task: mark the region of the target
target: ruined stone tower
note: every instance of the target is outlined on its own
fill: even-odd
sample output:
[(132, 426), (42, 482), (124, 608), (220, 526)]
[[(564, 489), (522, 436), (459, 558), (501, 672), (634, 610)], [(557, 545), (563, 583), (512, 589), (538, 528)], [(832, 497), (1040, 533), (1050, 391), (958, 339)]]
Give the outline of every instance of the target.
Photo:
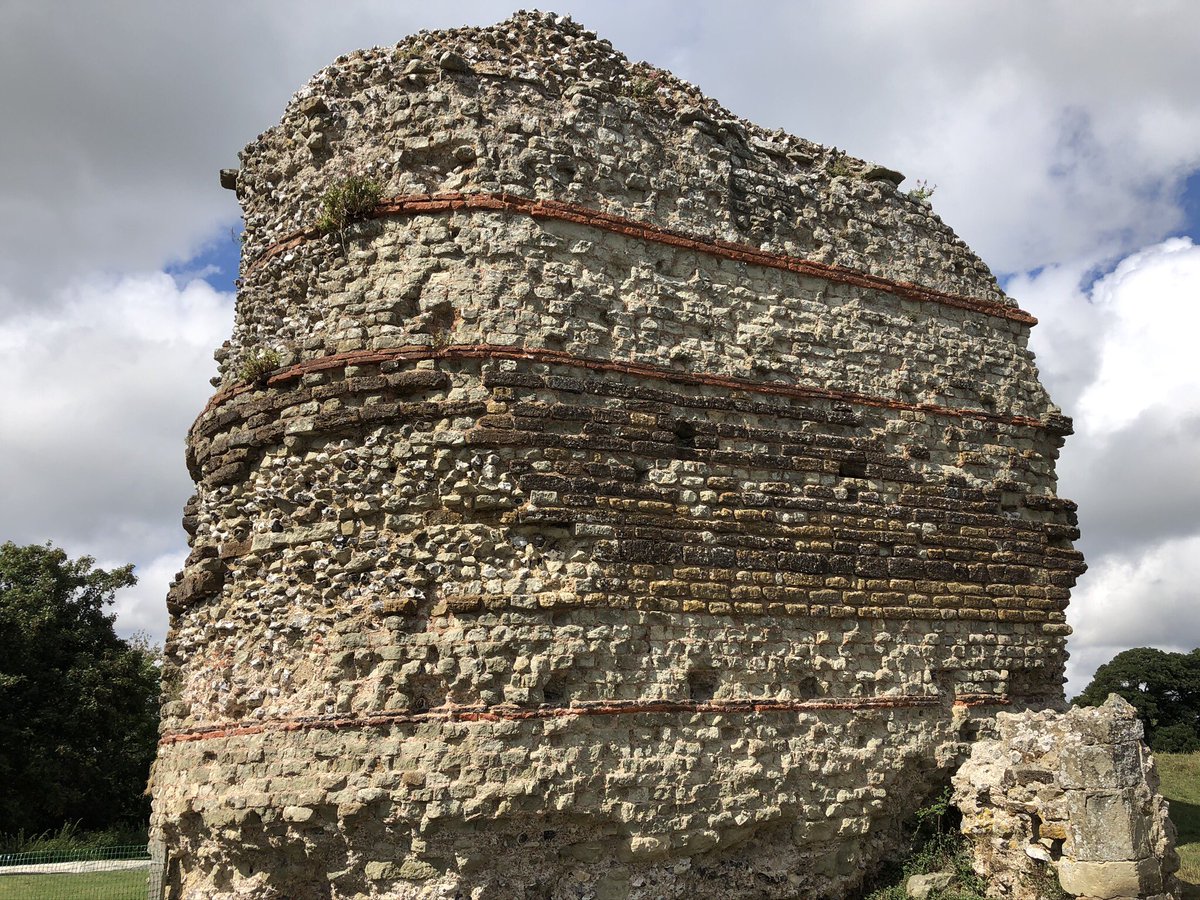
[(1054, 457), (1070, 425), (1046, 397), (1026, 342), (1033, 319), (1004, 295), (986, 268), (894, 172), (741, 120), (665, 72), (628, 60), (574, 22), (524, 12), (494, 27), (419, 34), (391, 48), (352, 53), (317, 74), (227, 176), (245, 211), (246, 237), (233, 338), (220, 352), (221, 385), (189, 433), (189, 465), (198, 488), (184, 515), (193, 551), (171, 593), (162, 746), (155, 772), (155, 827), (166, 843), (170, 897), (738, 898), (840, 896), (893, 847), (899, 826), (1000, 710), (1061, 703), (1067, 592), (1082, 569), (1071, 503), (1055, 497)]

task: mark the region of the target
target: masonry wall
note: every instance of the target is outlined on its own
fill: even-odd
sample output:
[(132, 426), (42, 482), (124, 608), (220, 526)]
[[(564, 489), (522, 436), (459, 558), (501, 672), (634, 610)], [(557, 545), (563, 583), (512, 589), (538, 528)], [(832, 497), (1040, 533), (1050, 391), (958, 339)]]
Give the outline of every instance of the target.
[(954, 802), (962, 812), (962, 828), (975, 872), (986, 881), (988, 895), (1024, 900), (1064, 894), (1089, 900), (1172, 900), (1181, 896), (1181, 886), (1175, 875), (1180, 863), (1174, 848), (1176, 831), (1167, 814), (1168, 804), (1160, 792), (1154, 760), (1143, 740), (1143, 727), (1134, 708), (1115, 693), (1099, 708), (1074, 707), (1062, 714), (1051, 710), (996, 715), (997, 739), (976, 742), (969, 758), (954, 775)]
[[(1072, 504), (1054, 497), (1054, 460), (1069, 425), (1042, 390), (1025, 340), (1032, 321), (927, 206), (897, 190), (898, 173), (739, 120), (666, 73), (629, 61), (567, 19), (521, 13), (498, 27), (426, 34), (337, 61), (294, 97), (282, 122), (244, 150), (236, 185), (248, 225), (234, 336), (220, 351), (219, 389), (191, 430), (188, 460), (198, 491), (184, 514), (193, 553), (171, 593), (162, 748), (155, 772), (155, 823), (168, 845), (173, 896), (752, 897), (841, 896), (893, 847), (899, 823), (990, 724), (995, 709), (1060, 704), (1068, 591), (1081, 570)], [(314, 229), (325, 190), (349, 176), (377, 181), (383, 198), (368, 219), (332, 235)], [(278, 367), (247, 383), (242, 364), (268, 350)]]

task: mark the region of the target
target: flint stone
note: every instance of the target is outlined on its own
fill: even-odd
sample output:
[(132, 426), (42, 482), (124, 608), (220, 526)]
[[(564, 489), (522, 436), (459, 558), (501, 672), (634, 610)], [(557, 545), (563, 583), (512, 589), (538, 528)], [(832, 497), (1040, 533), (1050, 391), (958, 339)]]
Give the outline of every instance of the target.
[(441, 56), (439, 60), (439, 64), (441, 68), (447, 71), (463, 73), (471, 73), (473, 70), (469, 63), (460, 55), (452, 51), (448, 51)]

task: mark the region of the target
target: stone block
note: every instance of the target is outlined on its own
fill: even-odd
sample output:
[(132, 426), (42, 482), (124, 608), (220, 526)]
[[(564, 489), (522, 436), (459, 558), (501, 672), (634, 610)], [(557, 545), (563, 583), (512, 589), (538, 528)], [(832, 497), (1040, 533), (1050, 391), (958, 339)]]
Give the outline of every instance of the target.
[(1060, 782), (1064, 789), (1087, 788), (1107, 788), (1118, 789), (1136, 786), (1144, 780), (1141, 742), (1125, 741), (1114, 744), (1081, 745), (1071, 748), (1071, 752), (1063, 754)]
[(920, 874), (909, 877), (905, 883), (906, 896), (914, 900), (927, 900), (931, 894), (946, 890), (955, 878), (952, 872), (935, 872), (926, 874)]
[(1102, 787), (1090, 790), (1073, 790), (1066, 793), (1064, 805), (1070, 839), (1069, 852), (1078, 860), (1136, 860), (1152, 854), (1150, 843), (1149, 795), (1144, 785), (1141, 789), (1129, 788), (1119, 791), (1111, 791)]
[(394, 880), (400, 877), (400, 868), (394, 861), (370, 861), (365, 864), (363, 871), (367, 880), (372, 881), (387, 881)]
[(1072, 895), (1105, 900), (1147, 897), (1161, 892), (1163, 887), (1158, 862), (1153, 859), (1114, 861), (1082, 861), (1065, 859), (1059, 862), (1057, 869), (1059, 881), (1064, 891)]

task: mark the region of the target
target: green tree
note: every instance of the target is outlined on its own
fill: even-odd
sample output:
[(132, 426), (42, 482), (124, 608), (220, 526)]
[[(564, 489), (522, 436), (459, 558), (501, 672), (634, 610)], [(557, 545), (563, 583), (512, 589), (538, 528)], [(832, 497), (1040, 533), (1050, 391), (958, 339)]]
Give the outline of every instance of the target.
[(124, 641), (113, 631), (114, 616), (105, 612), (116, 590), (136, 584), (131, 565), (103, 571), (88, 556), (72, 560), (61, 550), (48, 545), (19, 546), (9, 541), (0, 546), (0, 832), (36, 832), (76, 821), (87, 829), (144, 820), (149, 809), (144, 791), (155, 748), (158, 716), (158, 655), (145, 641)]
[(1098, 669), (1092, 681), (1074, 701), (1077, 706), (1096, 706), (1102, 704), (1110, 693), (1117, 693), (1135, 707), (1146, 728), (1146, 738), (1152, 749), (1161, 752), (1189, 752), (1200, 747), (1200, 649), (1185, 653), (1173, 653), (1151, 648), (1134, 648), (1120, 653)]

